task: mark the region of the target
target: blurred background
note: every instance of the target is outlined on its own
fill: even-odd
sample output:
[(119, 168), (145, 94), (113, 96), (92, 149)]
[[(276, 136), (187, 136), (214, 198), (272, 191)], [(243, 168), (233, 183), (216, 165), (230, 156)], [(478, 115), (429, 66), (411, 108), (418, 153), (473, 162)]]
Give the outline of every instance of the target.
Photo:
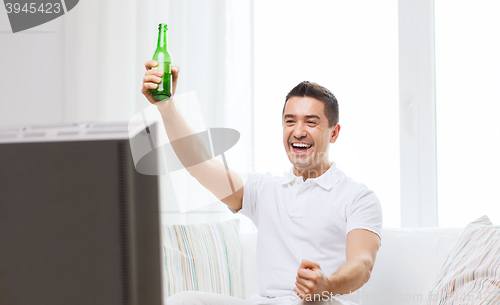
[[(177, 93), (196, 91), (205, 126), (235, 128), (241, 133), (240, 143), (227, 153), (228, 165), (240, 172), (269, 172), (279, 175), (291, 168), (282, 144), (281, 113), (287, 92), (304, 79), (316, 82), (330, 89), (339, 100), (341, 133), (338, 141), (331, 148), (331, 159), (348, 175), (375, 191), (383, 205), (385, 227), (414, 226), (462, 226), (486, 213), (494, 223), (500, 224), (500, 199), (495, 195), (500, 183), (500, 127), (497, 123), (500, 110), (500, 0), (457, 1), (445, 0), (350, 0), (310, 0), (81, 0), (78, 5), (64, 16), (32, 29), (12, 34), (5, 7), (0, 8), (0, 125), (51, 124), (91, 121), (126, 121), (149, 104), (140, 92), (145, 69), (143, 63), (151, 58), (156, 47), (158, 23), (168, 23), (168, 48), (174, 63), (182, 68)], [(234, 217), (220, 201), (188, 214), (180, 213), (167, 176), (162, 178), (163, 215), (166, 222), (215, 221)], [(255, 230), (252, 223), (242, 217), (243, 232)]]

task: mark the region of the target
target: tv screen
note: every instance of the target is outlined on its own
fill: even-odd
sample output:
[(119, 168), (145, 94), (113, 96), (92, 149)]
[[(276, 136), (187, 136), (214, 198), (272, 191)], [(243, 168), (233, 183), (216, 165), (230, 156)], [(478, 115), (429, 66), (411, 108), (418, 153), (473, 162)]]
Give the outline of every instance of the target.
[(159, 197), (157, 176), (141, 174), (135, 170), (129, 142), (138, 137), (144, 139), (148, 137), (149, 129), (139, 127), (135, 132), (129, 133), (129, 123), (85, 123), (54, 126), (32, 126), (0, 127), (0, 305), (10, 304), (15, 305), (139, 304), (158, 305), (162, 303)]

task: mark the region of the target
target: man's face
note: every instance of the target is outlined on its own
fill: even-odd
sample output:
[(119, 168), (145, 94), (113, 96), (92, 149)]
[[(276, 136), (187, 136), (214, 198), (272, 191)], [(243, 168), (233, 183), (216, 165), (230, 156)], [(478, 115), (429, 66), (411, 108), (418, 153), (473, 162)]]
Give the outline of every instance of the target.
[(329, 144), (335, 142), (338, 136), (340, 128), (338, 124), (329, 129), (328, 124), (328, 120), (325, 114), (325, 106), (323, 102), (311, 97), (291, 97), (287, 102), (284, 110), (283, 119), (283, 139), (286, 152), (291, 163), (299, 170), (317, 170), (320, 175), (323, 171), (319, 169), (325, 165), (324, 171), (330, 166), (328, 158), (328, 152)]

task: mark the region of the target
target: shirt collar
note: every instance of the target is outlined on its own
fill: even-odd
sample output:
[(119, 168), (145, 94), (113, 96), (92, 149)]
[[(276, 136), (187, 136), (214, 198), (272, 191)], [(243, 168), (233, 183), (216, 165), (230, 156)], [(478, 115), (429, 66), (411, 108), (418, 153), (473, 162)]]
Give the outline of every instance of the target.
[(282, 185), (286, 185), (287, 184), (292, 183), (297, 176), (294, 175), (293, 170), (293, 165), (288, 172), (285, 172), (281, 180)]
[[(342, 171), (337, 168), (334, 162), (327, 171), (320, 176), (316, 178), (309, 178), (305, 181), (310, 180), (327, 190), (330, 190), (341, 178), (343, 174)], [(285, 173), (281, 180), (282, 185), (290, 184), (290, 183), (294, 182), (297, 177), (293, 172), (293, 165), (289, 171)]]

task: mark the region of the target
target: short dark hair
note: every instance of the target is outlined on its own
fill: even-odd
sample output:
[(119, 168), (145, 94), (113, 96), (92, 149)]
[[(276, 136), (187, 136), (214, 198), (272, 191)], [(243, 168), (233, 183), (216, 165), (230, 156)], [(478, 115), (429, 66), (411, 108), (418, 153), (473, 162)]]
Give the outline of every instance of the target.
[(327, 117), (329, 124), (329, 128), (330, 128), (337, 124), (339, 120), (339, 112), (338, 103), (336, 98), (331, 91), (324, 87), (316, 83), (307, 81), (303, 81), (296, 86), (287, 94), (284, 106), (282, 115), (284, 115), (284, 112), (287, 101), (292, 97), (309, 97), (314, 98), (321, 101), (325, 103), (325, 116)]

